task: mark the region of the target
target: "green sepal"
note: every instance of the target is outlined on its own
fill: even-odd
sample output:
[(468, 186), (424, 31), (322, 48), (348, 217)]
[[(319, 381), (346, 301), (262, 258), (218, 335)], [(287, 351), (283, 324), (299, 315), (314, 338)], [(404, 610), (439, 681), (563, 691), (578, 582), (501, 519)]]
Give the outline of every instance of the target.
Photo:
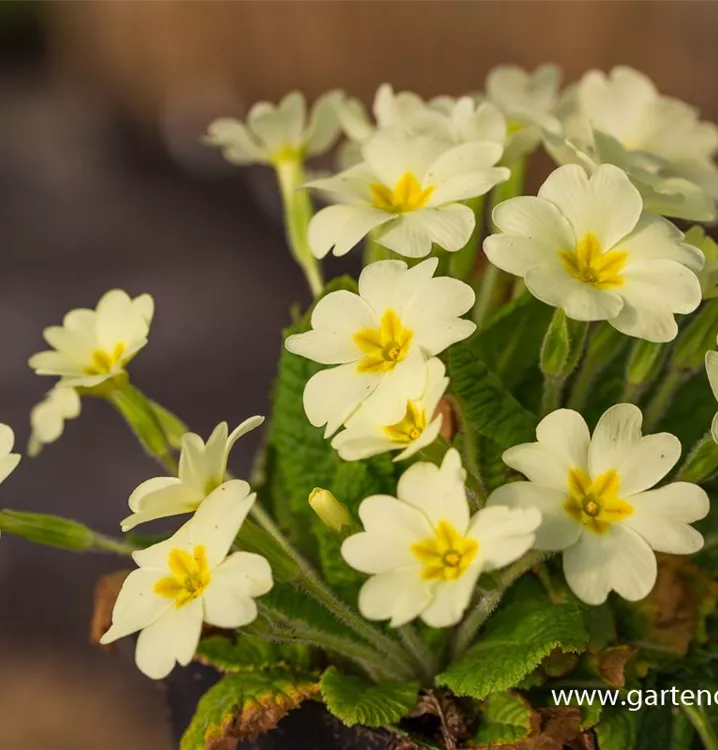
[(704, 304), (701, 310), (691, 318), (679, 333), (671, 359), (672, 368), (683, 371), (690, 372), (702, 369), (704, 365), (706, 352), (715, 348), (718, 328), (718, 299), (712, 299)]
[(633, 386), (646, 386), (655, 380), (661, 369), (663, 356), (668, 352), (665, 344), (640, 340), (635, 342), (630, 352), (626, 370), (626, 381)]
[(38, 544), (74, 551), (83, 551), (91, 549), (95, 546), (96, 534), (83, 524), (65, 518), (46, 514), (22, 512), (8, 509), (0, 511), (0, 530)]

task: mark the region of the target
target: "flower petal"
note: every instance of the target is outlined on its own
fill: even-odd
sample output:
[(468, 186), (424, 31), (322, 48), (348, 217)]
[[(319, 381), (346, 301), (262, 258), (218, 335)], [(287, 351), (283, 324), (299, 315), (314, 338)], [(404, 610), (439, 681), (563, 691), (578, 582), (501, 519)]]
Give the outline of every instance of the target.
[(135, 655), (137, 666), (144, 674), (153, 679), (161, 679), (167, 676), (174, 667), (176, 662), (184, 666), (192, 659), (200, 639), (202, 624), (202, 599), (196, 599), (181, 608), (172, 607), (161, 617), (141, 632), (138, 638)]
[(354, 247), (372, 230), (395, 219), (394, 215), (372, 206), (339, 204), (330, 206), (321, 210), (311, 219), (308, 230), (308, 241), (313, 254), (316, 258), (324, 258), (331, 250), (335, 256), (345, 255)]
[(375, 389), (382, 379), (381, 373), (359, 373), (355, 364), (351, 363), (323, 370), (312, 376), (306, 385), (303, 394), (303, 403), (306, 415), (312, 425), (319, 427), (326, 425), (325, 437), (331, 436)]
[(418, 565), (416, 568), (404, 568), (380, 574), (372, 577), (363, 585), (359, 593), (358, 606), (362, 615), (371, 620), (391, 619), (391, 627), (399, 627), (415, 619), (432, 601), (432, 585), (420, 578)]
[(526, 286), (533, 295), (547, 304), (564, 309), (568, 317), (582, 321), (613, 320), (620, 312), (624, 303), (620, 295), (612, 291), (598, 289), (574, 278), (562, 267), (555, 262), (551, 262), (529, 268), (525, 276)]
[(697, 485), (684, 482), (676, 482), (655, 490), (640, 493), (631, 497), (630, 502), (633, 507), (633, 514), (624, 520), (624, 524), (635, 531), (656, 551), (672, 554), (692, 554), (703, 547), (703, 537), (699, 532), (688, 525), (706, 516), (710, 507), (709, 498), (705, 491)]
[(576, 543), (581, 533), (581, 525), (568, 515), (563, 508), (567, 495), (566, 491), (529, 482), (512, 482), (498, 488), (491, 493), (487, 503), (487, 507), (506, 506), (513, 508), (536, 509), (541, 512), (541, 523), (535, 532), (534, 549), (550, 551), (564, 549)]
[(469, 524), (469, 509), (464, 482), (466, 474), (462, 466), (460, 455), (455, 449), (450, 449), (446, 454), (440, 468), (429, 462), (419, 462), (412, 465), (399, 479), (397, 490), (398, 498), (421, 510), (435, 528), (442, 521), (449, 522), (460, 534), (464, 534)]
[(458, 580), (442, 582), (436, 587), (432, 602), (421, 612), (421, 618), (429, 627), (442, 628), (451, 627), (457, 624), (462, 618), (471, 600), (481, 568), (479, 565), (472, 565)]
[(636, 532), (621, 524), (612, 524), (606, 534), (584, 533), (576, 544), (565, 550), (563, 554), (563, 565), (566, 581), (577, 596), (587, 604), (598, 605), (605, 601), (609, 592), (613, 590), (629, 601), (636, 601), (646, 597), (654, 586), (657, 574), (656, 558), (649, 546)]
[(571, 224), (578, 242), (591, 232), (598, 240), (603, 251), (611, 248), (635, 228), (644, 207), (639, 193), (622, 170), (610, 164), (601, 164), (590, 178), (581, 166), (570, 164), (556, 169), (547, 179), (539, 190), (539, 197), (550, 201), (558, 207)]
[(496, 504), (478, 511), (473, 518), (467, 534), (479, 541), (479, 552), (485, 571), (500, 568), (513, 562), (530, 549), (534, 541), (534, 533), (541, 522), (541, 514), (536, 507), (519, 508)]

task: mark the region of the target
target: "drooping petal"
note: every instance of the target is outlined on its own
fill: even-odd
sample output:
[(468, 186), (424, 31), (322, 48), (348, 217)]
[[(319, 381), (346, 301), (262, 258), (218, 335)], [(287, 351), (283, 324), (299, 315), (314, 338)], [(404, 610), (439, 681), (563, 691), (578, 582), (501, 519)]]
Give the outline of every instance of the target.
[(137, 487), (128, 500), (133, 514), (121, 522), (122, 531), (127, 531), (141, 523), (161, 518), (193, 512), (204, 499), (204, 494), (195, 488), (181, 483), (179, 479), (171, 477), (158, 477), (146, 481)]
[(612, 524), (606, 534), (584, 533), (576, 544), (565, 550), (563, 554), (563, 567), (567, 582), (575, 594), (586, 603), (597, 606), (605, 601), (609, 592), (613, 590), (627, 600), (636, 601), (648, 595), (655, 584), (657, 569), (655, 555), (645, 541), (634, 531), (622, 524)]
[(630, 502), (633, 508), (633, 514), (626, 518), (624, 524), (635, 531), (656, 551), (672, 554), (692, 554), (703, 547), (703, 536), (689, 525), (707, 515), (710, 505), (708, 496), (702, 488), (694, 484), (683, 482), (676, 482), (655, 490), (640, 493), (631, 497)]

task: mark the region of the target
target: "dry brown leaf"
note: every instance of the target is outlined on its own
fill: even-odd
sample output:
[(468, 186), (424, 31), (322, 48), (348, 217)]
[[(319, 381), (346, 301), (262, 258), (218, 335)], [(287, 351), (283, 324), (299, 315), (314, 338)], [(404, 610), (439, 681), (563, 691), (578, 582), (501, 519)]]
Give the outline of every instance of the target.
[[(93, 608), (90, 627), (90, 642), (99, 646), (100, 639), (110, 627), (112, 623), (112, 614), (115, 603), (124, 582), (131, 571), (127, 569), (118, 571), (102, 576), (95, 585), (93, 597)], [(112, 651), (116, 648), (114, 644), (100, 646), (108, 651)]]

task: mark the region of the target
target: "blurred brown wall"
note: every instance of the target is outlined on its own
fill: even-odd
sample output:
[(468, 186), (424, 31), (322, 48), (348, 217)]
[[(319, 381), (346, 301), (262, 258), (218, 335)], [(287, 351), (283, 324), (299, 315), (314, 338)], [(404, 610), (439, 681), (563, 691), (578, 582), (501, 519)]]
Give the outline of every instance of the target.
[(355, 2), (292, 0), (272, 2), (264, 0), (226, 2), (161, 0), (140, 2), (109, 0), (105, 2), (57, 2), (48, 4), (55, 58), (61, 71), (95, 82), (125, 108), (141, 118), (157, 118), (168, 97), (188, 86), (204, 90), (219, 101), (231, 95), (246, 105), (260, 98), (275, 100), (291, 88), (301, 88), (311, 97), (331, 87), (340, 87), (367, 100), (382, 80), (432, 96), (441, 92), (454, 94), (481, 88), (487, 70), (498, 63), (513, 62), (528, 67), (550, 60), (562, 64), (570, 81), (590, 67), (608, 68), (620, 62), (638, 67), (656, 80), (663, 91), (697, 104), (710, 117), (718, 120), (718, 86), (714, 85), (718, 62), (718, 3), (688, 0), (629, 0), (625, 2), (529, 0)]

